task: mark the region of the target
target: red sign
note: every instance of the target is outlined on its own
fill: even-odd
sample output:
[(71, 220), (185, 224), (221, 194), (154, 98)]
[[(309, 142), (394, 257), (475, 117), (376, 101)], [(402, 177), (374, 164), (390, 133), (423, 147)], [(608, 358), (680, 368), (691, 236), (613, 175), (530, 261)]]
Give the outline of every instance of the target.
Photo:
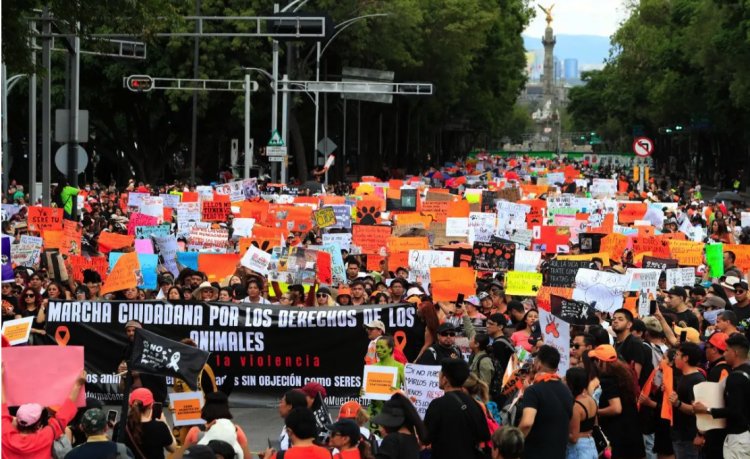
[(633, 143), (633, 150), (636, 155), (640, 157), (649, 157), (654, 151), (654, 143), (652, 139), (645, 137), (636, 137)]

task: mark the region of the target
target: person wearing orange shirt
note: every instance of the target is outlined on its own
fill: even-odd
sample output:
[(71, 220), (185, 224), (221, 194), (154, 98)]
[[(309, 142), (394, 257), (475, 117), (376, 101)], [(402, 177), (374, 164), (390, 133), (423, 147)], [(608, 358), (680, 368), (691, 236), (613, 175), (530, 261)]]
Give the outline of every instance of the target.
[(285, 423), (290, 439), (292, 447), (287, 450), (282, 452), (278, 452), (269, 447), (263, 454), (262, 459), (330, 459), (332, 454), (325, 448), (315, 445), (314, 442), (318, 434), (315, 416), (311, 410), (306, 408), (294, 408), (285, 419)]

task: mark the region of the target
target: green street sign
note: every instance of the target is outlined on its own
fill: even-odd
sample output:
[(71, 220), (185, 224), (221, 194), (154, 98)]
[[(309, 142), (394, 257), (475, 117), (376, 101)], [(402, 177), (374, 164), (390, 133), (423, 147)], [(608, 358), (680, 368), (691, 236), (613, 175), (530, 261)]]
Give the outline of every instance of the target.
[(279, 130), (274, 130), (272, 134), (271, 138), (268, 143), (267, 146), (272, 147), (283, 147), (285, 146), (283, 141), (278, 131)]

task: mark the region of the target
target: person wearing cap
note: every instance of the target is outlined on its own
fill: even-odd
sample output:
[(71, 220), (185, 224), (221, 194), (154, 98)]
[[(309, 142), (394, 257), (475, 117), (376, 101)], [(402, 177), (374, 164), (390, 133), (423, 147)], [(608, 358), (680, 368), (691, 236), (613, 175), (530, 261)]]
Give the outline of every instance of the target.
[(750, 319), (750, 295), (748, 292), (748, 283), (744, 281), (739, 281), (733, 285), (734, 289), (734, 297), (736, 301), (731, 308), (736, 315), (739, 321)]
[(554, 347), (547, 345), (542, 345), (539, 349), (534, 360), (533, 367), (534, 378), (533, 383), (525, 391), (519, 403), (520, 416), (519, 428), (526, 438), (526, 447), (523, 457), (530, 459), (565, 458), (569, 432), (569, 423), (573, 413), (574, 398), (570, 390), (561, 380), (557, 372), (561, 356)]
[(456, 329), (449, 321), (439, 325), (437, 329), (437, 342), (428, 347), (417, 360), (416, 363), (422, 365), (439, 365), (443, 359), (453, 359), (460, 358), (462, 355), (460, 351), (455, 345)]
[(107, 435), (109, 428), (106, 412), (99, 408), (93, 408), (84, 412), (80, 422), (81, 430), (86, 434), (86, 442), (72, 449), (65, 457), (65, 459), (97, 459), (102, 458), (117, 457), (122, 459), (135, 457), (131, 450), (123, 443), (115, 442), (110, 440)]
[(291, 446), (289, 449), (283, 452), (278, 452), (271, 448), (267, 448), (262, 455), (262, 459), (278, 459), (282, 454), (285, 459), (331, 459), (331, 454), (327, 449), (314, 444), (319, 432), (316, 417), (310, 409), (304, 408), (294, 408), (285, 419), (285, 426), (290, 438)]
[(477, 401), (463, 391), (463, 385), (470, 375), (469, 365), (462, 358), (442, 360), (438, 380), (440, 389), (444, 391), (444, 395), (431, 401), (425, 414), (424, 423), (428, 431), (428, 437), (422, 441), (432, 445), (432, 459), (472, 458), (479, 444), (489, 441), (490, 434), (484, 412)]
[[(376, 345), (379, 338), (386, 334), (385, 324), (380, 320), (373, 320), (364, 326), (369, 340), (370, 340), (365, 357), (365, 365), (372, 365), (378, 363), (378, 356), (376, 350)], [(397, 345), (394, 349), (393, 356), (395, 360), (405, 365), (408, 361), (402, 350)]]
[(604, 344), (589, 352), (589, 356), (598, 375), (602, 390), (598, 412), (600, 426), (610, 441), (613, 458), (645, 458), (645, 450), (640, 421), (638, 416), (637, 399), (638, 390), (635, 378), (632, 377), (632, 371), (628, 365), (619, 360), (615, 349), (612, 345)]
[(699, 458), (699, 452), (693, 442), (697, 434), (696, 420), (692, 405), (695, 399), (693, 390), (694, 386), (706, 380), (698, 368), (703, 357), (703, 353), (696, 343), (685, 342), (680, 344), (674, 360), (674, 366), (682, 376), (676, 379), (677, 383), (675, 390), (669, 396), (669, 401), (672, 405), (673, 412), (672, 440), (676, 458)]
[(348, 287), (339, 286), (337, 293), (336, 301), (339, 305), (344, 306), (351, 305), (352, 298), (351, 293), (351, 289)]
[(363, 459), (371, 457), (371, 444), (363, 439), (359, 427), (355, 421), (348, 419), (342, 419), (331, 425), (327, 426), (330, 436), (329, 445), (339, 451), (333, 455), (333, 459)]
[(163, 410), (159, 419), (154, 419), (153, 409), (155, 401), (153, 394), (149, 389), (141, 387), (132, 391), (129, 396), (127, 417), (124, 421), (124, 436), (120, 437), (124, 439), (124, 443), (140, 458), (148, 459), (164, 457), (164, 449), (171, 453), (177, 451), (177, 443), (167, 422)]
[(3, 381), (1, 392), (2, 401), (2, 457), (6, 459), (49, 459), (52, 449), (53, 442), (65, 434), (65, 428), (77, 413), (76, 402), (85, 383), (87, 373), (83, 370), (72, 386), (70, 393), (52, 418), (48, 418), (45, 408), (37, 403), (22, 404), (17, 410), (15, 420), (10, 414), (6, 400), (6, 384), (4, 380), (5, 366), (1, 369)]
[(666, 343), (666, 338), (662, 324), (656, 317), (652, 316), (643, 317), (643, 322), (646, 330), (643, 335), (645, 345), (650, 348), (651, 354), (651, 360), (652, 368), (656, 369), (668, 351), (669, 347)]
[(319, 286), (316, 292), (316, 306), (322, 307), (326, 307), (337, 306), (333, 298), (330, 288), (326, 286)]
[(665, 300), (665, 304), (676, 317), (676, 323), (683, 323), (687, 326), (695, 329), (699, 329), (699, 322), (698, 318), (686, 302), (687, 296), (686, 290), (682, 287), (678, 286), (673, 286), (667, 293)]
[(477, 296), (480, 305), (480, 309), (484, 315), (488, 316), (493, 314), (493, 301), (492, 297), (489, 293), (485, 291), (480, 291)]
[(313, 411), (317, 424), (320, 442), (324, 442), (326, 437), (325, 424), (330, 419), (330, 415), (324, 402), (324, 398), (327, 396), (327, 392), (324, 386), (317, 382), (311, 381), (306, 384), (302, 387), (299, 390), (305, 394), (308, 408)]
[(698, 414), (709, 414), (715, 419), (726, 419), (726, 428), (727, 434), (723, 447), (723, 458), (728, 459), (750, 458), (750, 363), (748, 359), (748, 352), (750, 348), (750, 343), (744, 335), (734, 333), (726, 341), (727, 349), (724, 354), (727, 364), (732, 367), (731, 373), (727, 376), (724, 391), (724, 408), (710, 407), (697, 400), (693, 405), (694, 412)]

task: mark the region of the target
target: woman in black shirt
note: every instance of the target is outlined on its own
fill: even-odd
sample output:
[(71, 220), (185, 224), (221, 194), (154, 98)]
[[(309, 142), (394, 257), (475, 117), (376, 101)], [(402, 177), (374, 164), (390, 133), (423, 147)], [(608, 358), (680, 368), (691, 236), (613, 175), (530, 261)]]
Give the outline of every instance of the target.
[(380, 413), (372, 419), (372, 423), (379, 426), (383, 439), (375, 455), (376, 459), (418, 459), (420, 454), (419, 438), (426, 438), (427, 431), (425, 426), (411, 402), (401, 394), (394, 394), (390, 400), (386, 401)]

